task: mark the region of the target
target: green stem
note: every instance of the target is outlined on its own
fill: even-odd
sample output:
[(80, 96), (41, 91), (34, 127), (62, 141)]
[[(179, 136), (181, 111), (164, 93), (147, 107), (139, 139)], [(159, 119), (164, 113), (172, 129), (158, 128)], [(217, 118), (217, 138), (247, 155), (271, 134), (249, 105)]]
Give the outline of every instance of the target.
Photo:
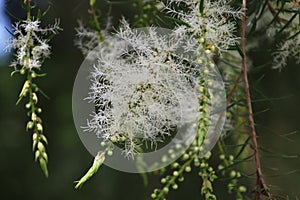
[(29, 4), (31, 4), (30, 1), (31, 0), (25, 0), (27, 12), (27, 20), (30, 21), (31, 17), (31, 5)]
[[(198, 157), (198, 154), (196, 153), (194, 153), (181, 167), (178, 171), (178, 172), (179, 175), (183, 174), (184, 171), (187, 166), (190, 166), (191, 163), (194, 159)], [(168, 188), (174, 183), (175, 183), (176, 179), (180, 176), (171, 176), (173, 177), (169, 180), (168, 181), (166, 185), (164, 186)], [(162, 189), (158, 195), (157, 195), (156, 199), (160, 200), (163, 199), (164, 199), (164, 195), (165, 193)]]
[(101, 28), (100, 23), (98, 19), (98, 17), (95, 10), (93, 5), (91, 3), (90, 6), (89, 13), (92, 15), (93, 19), (94, 22), (97, 30), (99, 34), (100, 41), (103, 42), (104, 40), (104, 38), (101, 32)]

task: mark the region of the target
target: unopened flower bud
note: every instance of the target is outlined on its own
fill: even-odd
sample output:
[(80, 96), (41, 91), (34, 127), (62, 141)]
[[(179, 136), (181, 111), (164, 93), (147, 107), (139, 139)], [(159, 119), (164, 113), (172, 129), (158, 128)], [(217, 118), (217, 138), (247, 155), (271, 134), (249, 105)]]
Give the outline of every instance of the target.
[(212, 51), (208, 49), (206, 50), (205, 51), (206, 54), (210, 54), (211, 52)]
[(169, 191), (170, 190), (166, 187), (163, 188), (164, 193), (166, 193), (166, 195)]
[(35, 154), (35, 161), (37, 161), (37, 160), (40, 156), (40, 151), (36, 151)]
[(26, 126), (27, 131), (28, 130), (33, 128), (34, 124), (32, 121), (29, 121)]
[(101, 146), (103, 147), (107, 144), (105, 142), (101, 142), (100, 145)]
[(186, 173), (187, 172), (191, 172), (191, 168), (192, 167), (188, 166), (186, 167), (185, 168)]
[(241, 192), (246, 192), (247, 190), (248, 189), (244, 186), (241, 186), (237, 189)]
[(32, 106), (30, 105), (32, 104), (28, 103), (24, 106), (28, 109)]
[(233, 178), (236, 176), (236, 171), (232, 170), (230, 173), (230, 177)]
[(44, 146), (40, 141), (37, 146), (37, 147), (40, 152), (43, 152), (44, 150)]
[(37, 115), (34, 113), (32, 113), (31, 118), (32, 121), (36, 121), (37, 119)]
[(112, 156), (113, 155), (113, 151), (109, 150), (107, 153), (108, 156)]
[(157, 10), (162, 10), (164, 7), (164, 5), (160, 2), (155, 5), (155, 6)]
[(178, 176), (179, 175), (178, 171), (174, 171), (173, 174), (174, 176)]
[(35, 104), (37, 104), (38, 100), (38, 98), (36, 93), (32, 93), (32, 99)]
[(32, 135), (32, 139), (33, 141), (37, 141), (38, 137), (38, 135), (39, 134), (35, 133)]
[(116, 136), (112, 136), (111, 139), (111, 140), (114, 144), (117, 140)]
[(151, 198), (155, 199), (156, 198), (156, 194), (154, 193), (152, 193), (151, 196)]
[(37, 125), (37, 129), (39, 132), (43, 132), (43, 127), (39, 122)]
[(187, 160), (189, 157), (189, 155), (188, 154), (184, 154), (183, 156), (183, 160)]
[(222, 154), (218, 157), (222, 160), (226, 159), (225, 158), (225, 155), (223, 154)]
[(20, 71), (20, 74), (23, 75), (24, 75), (26, 71), (25, 70), (23, 67)]
[(43, 152), (42, 155), (46, 162), (48, 162), (48, 156), (46, 152)]
[(29, 85), (30, 87), (30, 82), (27, 80), (24, 84), (22, 89), (19, 95), (19, 97), (22, 97), (26, 96), (26, 95), (28, 91)]
[(173, 169), (174, 168), (178, 168), (179, 166), (180, 165), (176, 162), (172, 164)]
[(41, 140), (47, 144), (48, 144), (48, 141), (46, 137), (44, 136), (46, 135), (41, 134), (40, 136)]
[(182, 176), (178, 178), (179, 183), (180, 182), (183, 182), (184, 181), (184, 177)]
[(177, 184), (173, 184), (175, 185), (172, 185), (172, 187), (174, 190), (178, 189), (178, 185)]
[(35, 77), (37, 76), (35, 72), (33, 71), (31, 74), (32, 79), (33, 78), (37, 78)]

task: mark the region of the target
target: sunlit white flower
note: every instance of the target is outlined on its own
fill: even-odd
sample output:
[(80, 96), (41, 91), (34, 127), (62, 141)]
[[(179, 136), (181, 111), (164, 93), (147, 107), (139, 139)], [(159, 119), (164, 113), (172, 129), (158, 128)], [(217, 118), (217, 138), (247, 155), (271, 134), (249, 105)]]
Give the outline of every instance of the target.
[(153, 146), (170, 136), (175, 129), (197, 121), (198, 111), (198, 102), (197, 91), (198, 79), (196, 75), (199, 70), (196, 66), (189, 68), (184, 64), (179, 54), (178, 49), (182, 47), (182, 38), (176, 38), (176, 34), (169, 36), (160, 33), (155, 28), (143, 29), (144, 30), (131, 29), (127, 23), (123, 20), (123, 24), (116, 36), (112, 38), (108, 36), (98, 49), (98, 62), (95, 66), (91, 74), (92, 85), (90, 87), (90, 92), (87, 99), (96, 105), (97, 111), (91, 114), (91, 118), (83, 130), (95, 132), (97, 136), (105, 141), (112, 141), (112, 139), (125, 137), (123, 153), (127, 156), (132, 157), (135, 153), (137, 147), (148, 142)]

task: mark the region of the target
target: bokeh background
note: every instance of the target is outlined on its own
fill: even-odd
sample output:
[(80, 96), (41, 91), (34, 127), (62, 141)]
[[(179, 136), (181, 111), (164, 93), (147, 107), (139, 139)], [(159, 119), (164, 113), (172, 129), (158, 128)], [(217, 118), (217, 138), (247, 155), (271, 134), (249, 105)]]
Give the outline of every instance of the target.
[[(155, 187), (160, 186), (159, 177), (150, 177), (148, 186), (144, 186), (142, 180), (138, 174), (131, 174), (120, 172), (105, 166), (79, 191), (75, 191), (73, 182), (82, 176), (92, 162), (93, 158), (83, 146), (77, 134), (72, 117), (72, 89), (76, 74), (84, 58), (74, 46), (75, 32), (74, 28), (77, 24), (77, 19), (87, 19), (88, 1), (74, 0), (51, 0), (51, 10), (44, 19), (45, 23), (53, 23), (55, 18), (60, 18), (63, 31), (52, 40), (52, 56), (44, 64), (43, 71), (47, 73), (47, 77), (37, 80), (39, 85), (51, 97), (50, 101), (41, 97), (40, 101), (43, 109), (42, 117), (46, 135), (50, 143), (48, 147), (50, 178), (45, 178), (34, 159), (31, 150), (31, 135), (25, 131), (26, 120), (24, 102), (17, 106), (15, 104), (25, 78), (19, 75), (11, 76), (12, 68), (8, 67), (11, 56), (4, 51), (3, 38), (7, 37), (5, 27), (10, 28), (10, 24), (15, 20), (12, 16), (24, 19), (25, 13), (17, 1), (9, 1), (6, 5), (4, 0), (0, 0), (0, 36), (1, 40), (0, 51), (0, 171), (0, 199), (45, 199), (69, 199), (140, 200), (149, 199), (149, 195)], [(300, 182), (300, 161), (297, 156), (300, 152), (300, 136), (298, 132), (300, 128), (300, 66), (291, 61), (288, 67), (281, 71), (273, 70), (268, 66), (260, 70), (251, 73), (250, 80), (256, 83), (253, 87), (268, 97), (272, 101), (261, 101), (254, 96), (254, 106), (259, 136), (259, 143), (266, 149), (272, 150), (274, 154), (262, 153), (262, 160), (267, 180), (274, 190), (283, 194), (289, 194), (292, 200), (300, 196), (299, 186)], [(170, 193), (170, 199), (174, 200), (189, 199), (200, 199), (200, 189), (201, 183), (195, 172), (188, 175), (184, 184), (180, 185), (180, 190)], [(116, 22), (122, 14), (130, 18), (135, 12), (127, 3), (113, 6), (113, 15)], [(267, 50), (249, 53), (254, 65), (253, 69), (271, 58)], [(220, 183), (215, 184), (217, 194), (221, 200), (227, 185)], [(49, 2), (45, 1), (38, 1), (41, 8), (46, 9)]]

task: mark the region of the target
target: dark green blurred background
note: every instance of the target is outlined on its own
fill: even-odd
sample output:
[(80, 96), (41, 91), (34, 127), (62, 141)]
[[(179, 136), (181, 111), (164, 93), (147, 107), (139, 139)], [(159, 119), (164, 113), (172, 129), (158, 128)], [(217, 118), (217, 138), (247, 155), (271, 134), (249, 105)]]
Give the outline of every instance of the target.
[[(15, 104), (24, 79), (18, 75), (11, 77), (12, 68), (8, 67), (8, 63), (3, 63), (0, 69), (0, 173), (0, 199), (75, 199), (132, 200), (149, 199), (149, 195), (155, 186), (160, 186), (159, 177), (151, 177), (148, 187), (144, 187), (142, 180), (139, 175), (119, 172), (104, 166), (81, 190), (75, 192), (73, 182), (86, 172), (93, 159), (81, 143), (74, 126), (72, 116), (72, 87), (78, 69), (83, 59), (80, 53), (74, 46), (76, 19), (87, 17), (87, 1), (74, 0), (70, 1), (53, 0), (51, 9), (45, 20), (52, 23), (56, 17), (61, 19), (61, 25), (64, 30), (52, 40), (52, 56), (44, 64), (43, 69), (47, 74), (47, 78), (42, 78), (37, 82), (52, 99), (48, 100), (41, 98), (41, 103), (43, 110), (42, 117), (46, 135), (50, 143), (48, 147), (50, 177), (46, 179), (39, 168), (38, 164), (34, 162), (33, 154), (31, 150), (31, 135), (25, 131), (26, 120), (24, 102), (17, 106)], [(300, 154), (300, 135), (296, 133), (291, 135), (287, 138), (283, 135), (300, 130), (300, 67), (292, 64), (280, 72), (273, 70), (269, 67), (251, 75), (250, 79), (255, 82), (263, 73), (265, 77), (255, 87), (271, 98), (282, 98), (271, 102), (258, 102), (253, 105), (258, 114), (256, 120), (258, 127), (260, 145), (280, 154), (295, 155)], [(267, 180), (276, 191), (280, 188), (279, 192), (290, 194), (293, 199), (296, 195), (300, 196), (299, 186), (300, 182), (300, 173), (292, 171), (300, 169), (300, 162), (298, 158), (292, 159), (286, 159), (279, 156), (273, 157), (263, 154), (262, 159)], [(170, 199), (174, 200), (189, 199), (200, 199), (200, 187), (201, 183), (195, 172), (188, 175), (185, 182), (177, 192), (171, 192)], [(132, 13), (135, 11), (130, 9), (128, 5), (124, 4), (114, 7), (115, 21), (121, 14)], [(7, 8), (14, 15), (21, 17), (25, 12), (19, 8), (19, 4), (12, 1)], [(255, 65), (260, 65), (268, 57), (260, 52), (251, 55)], [(217, 194), (222, 194), (226, 188), (226, 184), (216, 183)]]

